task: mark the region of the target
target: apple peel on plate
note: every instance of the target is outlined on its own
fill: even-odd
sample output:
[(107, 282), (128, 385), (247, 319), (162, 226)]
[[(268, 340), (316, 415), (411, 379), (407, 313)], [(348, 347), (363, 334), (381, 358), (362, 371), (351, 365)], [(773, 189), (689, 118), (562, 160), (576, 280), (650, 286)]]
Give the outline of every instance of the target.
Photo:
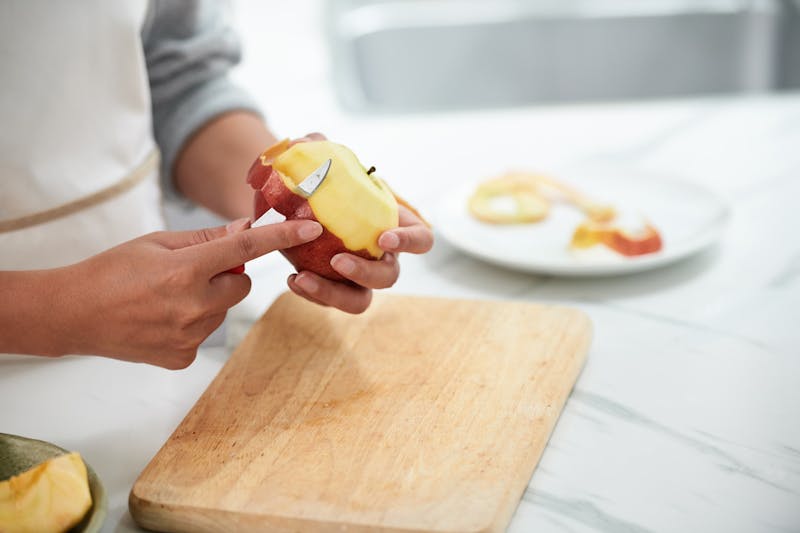
[(578, 226), (573, 235), (570, 246), (575, 249), (584, 249), (592, 247), (598, 244), (602, 244), (614, 251), (626, 257), (633, 257), (657, 252), (662, 249), (663, 243), (659, 233), (651, 224), (646, 223), (637, 231), (626, 230), (613, 224), (587, 220)]
[[(493, 224), (522, 224), (542, 222), (549, 214), (553, 200), (561, 200), (579, 209), (586, 215), (586, 219), (575, 229), (568, 247), (578, 250), (590, 248), (596, 245), (603, 245), (622, 256), (630, 257), (654, 253), (662, 250), (663, 242), (658, 231), (652, 224), (646, 223), (641, 227), (634, 230), (625, 229), (617, 223), (618, 213), (614, 207), (594, 200), (577, 190), (546, 175), (524, 172), (513, 172), (486, 181), (478, 185), (468, 201), (468, 209), (472, 216), (481, 221)], [(497, 199), (511, 199), (510, 208), (502, 209), (498, 207)]]

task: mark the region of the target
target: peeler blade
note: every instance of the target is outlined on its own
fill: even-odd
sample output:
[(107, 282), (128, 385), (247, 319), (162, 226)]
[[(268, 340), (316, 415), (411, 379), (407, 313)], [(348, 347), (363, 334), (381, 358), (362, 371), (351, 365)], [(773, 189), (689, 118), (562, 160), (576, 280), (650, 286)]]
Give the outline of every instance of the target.
[(296, 192), (307, 198), (311, 196), (318, 188), (326, 178), (330, 169), (332, 163), (332, 159), (329, 159), (297, 185)]

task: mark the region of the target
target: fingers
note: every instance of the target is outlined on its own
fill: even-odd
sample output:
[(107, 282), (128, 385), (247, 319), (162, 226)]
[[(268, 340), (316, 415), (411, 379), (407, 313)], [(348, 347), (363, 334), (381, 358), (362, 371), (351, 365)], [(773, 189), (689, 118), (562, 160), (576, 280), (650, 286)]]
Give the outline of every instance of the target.
[(303, 142), (327, 140), (327, 137), (320, 133), (316, 132), (312, 132), (305, 135), (305, 136), (292, 140), (289, 144), (289, 146), (293, 146), (294, 144), (298, 144)]
[(370, 260), (350, 254), (342, 253), (332, 257), (331, 264), (332, 268), (348, 279), (364, 287), (375, 289), (390, 288), (397, 280), (400, 272), (399, 262), (393, 253), (387, 253), (379, 260)]
[(418, 254), (426, 253), (432, 248), (434, 239), (432, 230), (417, 216), (407, 208), (400, 206), (399, 213), (399, 227), (383, 232), (378, 240), (378, 244), (384, 251), (393, 252), (406, 252)]
[(388, 252), (406, 252), (420, 254), (428, 252), (433, 247), (433, 235), (432, 231), (421, 223), (407, 226), (403, 226), (383, 232), (378, 240), (378, 245), (384, 250)]
[(211, 278), (209, 285), (209, 291), (208, 295), (210, 307), (215, 310), (224, 311), (235, 305), (245, 298), (251, 289), (251, 280), (247, 275), (227, 273), (223, 273)]
[(151, 355), (141, 361), (170, 370), (181, 370), (186, 368), (192, 364), (196, 358), (197, 354), (197, 348), (192, 349), (174, 350), (167, 353), (156, 355)]
[(416, 223), (421, 223), (429, 228), (431, 227), (430, 223), (412, 206), (406, 201), (395, 193), (393, 193), (398, 204), (399, 210), (400, 225), (403, 226), (410, 225)]
[[(244, 219), (240, 219), (233, 221), (226, 225), (226, 233), (230, 235), (250, 228), (252, 221), (248, 218)], [(241, 264), (228, 270), (227, 273), (238, 274), (243, 274), (245, 271), (245, 265)]]
[(403, 205), (398, 205), (399, 221), (399, 226), (409, 226), (419, 224), (421, 224), (427, 227), (429, 226), (423, 219), (410, 209)]
[(226, 235), (235, 234), (250, 228), (251, 222), (250, 218), (243, 218), (232, 221), (225, 226), (226, 231)]
[(183, 231), (162, 231), (151, 234), (152, 239), (170, 249), (178, 249), (205, 243), (212, 241), (225, 236), (229, 234), (241, 231), (249, 227), (250, 221), (246, 218), (242, 218), (231, 222), (224, 226)]
[(343, 311), (354, 314), (362, 313), (368, 308), (372, 298), (372, 290), (364, 287), (356, 287), (328, 280), (308, 271), (303, 271), (289, 279), (289, 287), (298, 294), (316, 303), (335, 307)]
[(219, 328), (224, 321), (226, 316), (226, 312), (222, 312), (208, 317), (198, 322), (192, 326), (190, 334), (195, 337), (195, 341), (198, 346), (204, 341), (218, 328)]
[(273, 251), (293, 247), (316, 239), (322, 232), (322, 228), (319, 223), (307, 220), (296, 220), (249, 229), (185, 249), (187, 255), (209, 274), (214, 275), (232, 268)]
[(298, 295), (312, 302), (325, 307), (328, 307), (328, 305), (308, 295), (295, 281), (297, 274), (291, 274), (287, 280), (287, 284), (292, 291)]
[(169, 351), (162, 356), (150, 362), (158, 366), (171, 370), (179, 370), (184, 369), (191, 365), (196, 358), (199, 345), (204, 341), (223, 323), (226, 316), (225, 312), (210, 316), (191, 325), (184, 333), (188, 340), (186, 347)]
[(151, 234), (152, 240), (169, 249), (173, 250), (195, 245), (211, 241), (226, 235), (226, 226), (220, 226), (211, 228), (204, 228), (196, 230), (180, 231), (161, 231)]

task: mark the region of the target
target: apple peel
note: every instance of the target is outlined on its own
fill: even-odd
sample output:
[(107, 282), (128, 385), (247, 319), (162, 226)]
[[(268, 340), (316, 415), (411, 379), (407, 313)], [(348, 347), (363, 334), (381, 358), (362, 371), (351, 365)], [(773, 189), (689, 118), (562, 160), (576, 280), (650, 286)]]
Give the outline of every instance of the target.
[[(510, 174), (481, 183), (470, 198), (468, 204), (469, 211), (478, 219), (485, 222), (495, 224), (516, 224), (537, 222), (544, 219), (548, 215), (550, 208), (550, 203), (542, 195), (536, 183), (524, 176)], [(513, 207), (511, 211), (500, 210), (495, 207), (495, 200), (502, 197), (507, 197), (513, 200)]]
[(587, 220), (576, 228), (571, 241), (570, 246), (577, 249), (585, 249), (601, 243), (616, 252), (627, 257), (639, 256), (659, 252), (663, 247), (663, 242), (659, 233), (651, 224), (645, 224), (641, 231), (631, 232), (609, 224)]
[[(581, 210), (590, 219), (600, 222), (612, 221), (616, 215), (615, 209), (611, 206), (595, 201), (573, 188), (545, 175), (527, 172), (513, 172), (488, 180), (480, 184), (469, 199), (468, 207), (473, 216), (482, 221), (495, 224), (515, 224), (539, 222), (548, 216), (552, 202), (559, 199), (571, 204)], [(506, 197), (512, 199), (514, 208), (510, 211), (498, 209), (495, 205), (495, 198)]]

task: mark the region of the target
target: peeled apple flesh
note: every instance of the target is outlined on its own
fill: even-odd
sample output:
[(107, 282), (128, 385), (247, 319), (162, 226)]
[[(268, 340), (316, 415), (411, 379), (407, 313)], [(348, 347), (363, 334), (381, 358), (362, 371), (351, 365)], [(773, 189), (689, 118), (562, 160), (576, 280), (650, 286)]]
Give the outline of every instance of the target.
[(0, 483), (0, 533), (58, 533), (67, 531), (79, 522), (91, 507), (92, 503), (86, 467), (78, 452), (74, 452), (47, 460), (20, 474)]
[[(308, 270), (331, 280), (340, 281), (346, 280), (331, 267), (330, 260), (336, 254), (346, 252), (368, 259), (376, 260), (382, 258), (383, 250), (377, 245), (378, 238), (384, 231), (397, 227), (399, 220), (398, 204), (392, 192), (384, 182), (364, 168), (352, 151), (342, 145), (327, 141), (310, 141), (293, 144), (284, 140), (266, 150), (253, 164), (248, 175), (248, 182), (254, 190), (254, 218), (258, 218), (271, 207), (290, 220), (305, 219), (318, 221), (323, 227), (323, 234), (314, 241), (280, 251), (299, 271)], [(307, 198), (299, 192), (297, 186), (329, 158), (332, 162), (328, 175), (313, 195)]]

